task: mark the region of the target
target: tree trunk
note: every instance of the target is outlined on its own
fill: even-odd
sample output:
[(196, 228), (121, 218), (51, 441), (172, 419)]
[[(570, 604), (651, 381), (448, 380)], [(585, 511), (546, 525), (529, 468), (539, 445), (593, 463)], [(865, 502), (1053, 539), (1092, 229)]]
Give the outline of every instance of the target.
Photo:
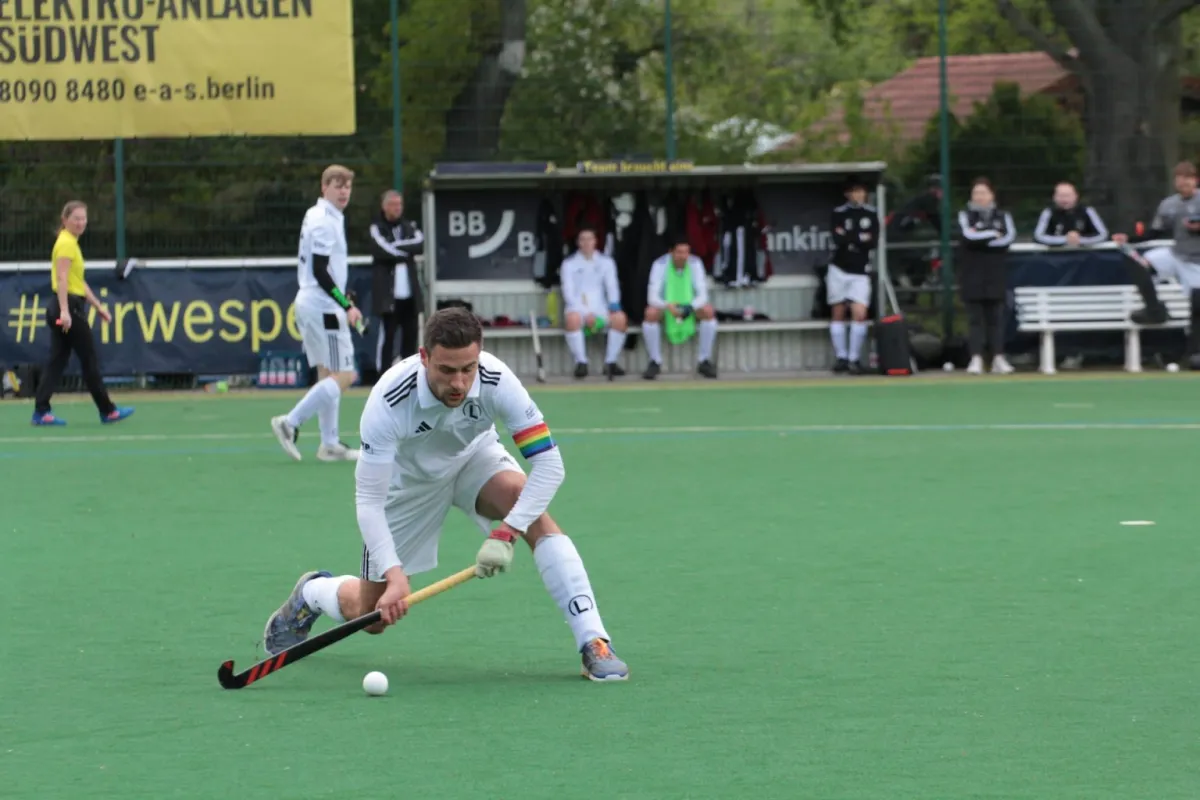
[(501, 123), (508, 99), (522, 71), (525, 55), (525, 38), (527, 14), (525, 0), (500, 0), (500, 40), (483, 54), (474, 72), (446, 115), (446, 130), (445, 159), (461, 161), (485, 160), (495, 156), (499, 148)]
[(1178, 155), (1180, 108), (1179, 66), (1182, 47), (1179, 14), (1194, 4), (1173, 0), (1091, 3), (1074, 0), (1047, 0), (1056, 22), (1072, 43), (1078, 55), (1073, 57), (1037, 30), (1010, 2), (1001, 3), (1009, 19), (1054, 57), (1071, 68), (1081, 79), (1086, 99), (1085, 123), (1088, 147), (1085, 184), (1091, 204), (1096, 206), (1114, 231), (1128, 231), (1136, 220), (1148, 221), (1164, 195), (1171, 191), (1170, 171)]

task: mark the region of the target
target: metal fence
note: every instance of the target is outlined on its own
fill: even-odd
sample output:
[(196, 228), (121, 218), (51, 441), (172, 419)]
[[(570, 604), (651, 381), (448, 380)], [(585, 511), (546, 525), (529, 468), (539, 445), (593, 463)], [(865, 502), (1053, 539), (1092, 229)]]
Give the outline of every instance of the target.
[[(962, 203), (971, 177), (988, 174), (1026, 239), (1056, 180), (1073, 180), (1119, 227), (1151, 213), (1154, 200), (1169, 188), (1168, 168), (1176, 159), (1192, 155), (1200, 98), (1193, 14), (1176, 14), (1185, 4), (1135, 0), (1103, 14), (1085, 3), (1071, 13), (1097, 15), (1095, 41), (1073, 42), (1065, 32), (1074, 28), (1035, 2), (951, 3), (941, 0), (848, 4), (836, 15), (815, 10), (822, 5), (747, 0), (395, 0), (356, 4), (357, 135), (340, 138), (150, 140), (0, 143), (0, 261), (44, 258), (63, 202), (79, 196), (92, 204), (88, 254), (160, 257), (283, 255), (294, 250), (297, 221), (316, 193), (319, 173), (328, 163), (342, 162), (359, 172), (350, 224), (362, 224), (375, 208), (376, 194), (402, 176), (411, 209), (416, 209), (421, 176), (438, 160), (514, 161), (674, 155), (704, 164), (756, 161), (885, 160), (894, 205), (923, 191), (925, 175), (943, 170), (953, 206)], [(1117, 52), (1148, 52), (1153, 70), (1130, 60), (1123, 84), (1096, 84), (1096, 46), (1107, 43)], [(1153, 38), (1158, 47), (1121, 48), (1134, 35)], [(391, 60), (391, 11), (396, 12), (397, 69)], [(945, 59), (939, 58), (939, 18), (945, 34)], [(942, 101), (949, 114), (938, 128)]]

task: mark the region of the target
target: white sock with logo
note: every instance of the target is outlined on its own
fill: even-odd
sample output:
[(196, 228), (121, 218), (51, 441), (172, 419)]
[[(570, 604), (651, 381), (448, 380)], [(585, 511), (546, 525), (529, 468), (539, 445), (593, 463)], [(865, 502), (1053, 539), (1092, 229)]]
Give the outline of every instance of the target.
[(661, 365), (662, 361), (661, 340), (661, 324), (654, 322), (644, 322), (641, 328), (648, 356), (650, 360)]
[(849, 357), (851, 361), (858, 361), (860, 357), (864, 343), (867, 337), (868, 331), (868, 326), (866, 322), (852, 322), (850, 329), (850, 340)]
[(582, 330), (570, 331), (565, 334), (566, 341), (569, 349), (577, 364), (583, 363), (587, 363), (587, 358), (584, 334)]
[(337, 400), (341, 393), (338, 383), (330, 376), (314, 384), (287, 416), (287, 421), (294, 428), (299, 428), (328, 402)]
[(717, 328), (718, 322), (714, 319), (708, 320), (700, 320), (698, 327), (698, 361), (702, 362), (711, 360), (717, 333)]
[(577, 649), (581, 650), (589, 642), (596, 638), (609, 639), (600, 617), (589, 579), (579, 554), (570, 538), (563, 533), (549, 534), (540, 539), (534, 551), (534, 559), (547, 590), (562, 612), (575, 637)]
[(302, 591), (304, 601), (313, 609), (318, 611), (338, 623), (344, 622), (345, 618), (341, 611), (338, 593), (341, 585), (356, 578), (349, 575), (329, 578), (323, 577), (313, 579), (304, 584)]
[(339, 424), (341, 392), (335, 381), (334, 385), (338, 388), (336, 395), (318, 410), (318, 418), (322, 444), (331, 447), (339, 444)]
[(606, 362), (610, 364), (616, 362), (620, 355), (621, 351), (624, 347), (626, 336), (625, 332), (618, 331), (610, 328), (607, 333)]
[(835, 353), (837, 359), (848, 359), (846, 328), (846, 323), (841, 321), (835, 321), (830, 323), (829, 327), (831, 339)]

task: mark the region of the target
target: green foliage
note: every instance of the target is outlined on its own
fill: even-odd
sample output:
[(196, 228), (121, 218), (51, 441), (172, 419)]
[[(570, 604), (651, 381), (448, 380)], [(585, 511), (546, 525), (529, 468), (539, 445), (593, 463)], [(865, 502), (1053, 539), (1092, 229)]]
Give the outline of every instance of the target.
[[(951, 172), (946, 182), (955, 206), (965, 203), (971, 182), (978, 176), (986, 176), (996, 188), (998, 200), (1012, 211), (1019, 224), (1027, 228), (1045, 205), (1056, 181), (1067, 180), (1078, 184), (1082, 181), (1086, 152), (1086, 145), (1082, 124), (1076, 115), (1059, 107), (1053, 99), (1042, 95), (1022, 96), (1016, 84), (998, 84), (987, 101), (976, 105), (970, 117), (963, 122), (951, 114), (950, 123)], [(935, 114), (929, 122), (925, 139), (915, 149), (904, 175), (909, 186), (919, 185), (921, 176), (939, 171), (940, 140), (938, 118)]]
[[(1037, 50), (1036, 46), (1013, 29), (1000, 13), (995, 0), (949, 0), (947, 12), (947, 50), (950, 55), (1023, 52)], [(910, 57), (934, 56), (938, 54), (938, 0), (891, 0), (885, 4), (887, 25), (891, 41)], [(1015, 4), (1039, 30), (1052, 37), (1057, 32), (1046, 0), (1016, 0)]]
[[(923, 142), (909, 149), (885, 109), (882, 123), (863, 104), (867, 88), (904, 70), (916, 58), (937, 54), (937, 0), (671, 0), (677, 155), (704, 163), (741, 163), (762, 132), (804, 131), (797, 148), (768, 156), (767, 161), (884, 160), (905, 191), (921, 185), (920, 176), (937, 169), (936, 126)], [(355, 3), (355, 50), (358, 135), (338, 138), (288, 137), (127, 142), (129, 250), (143, 256), (289, 253), (294, 249), (296, 220), (316, 193), (316, 176), (328, 162), (344, 162), (359, 173), (349, 224), (361, 225), (392, 178), (390, 33), (387, 0)], [(499, 158), (571, 162), (584, 158), (665, 154), (665, 23), (662, 0), (529, 0), (524, 73), (504, 108)], [(423, 176), (445, 149), (446, 115), (484, 56), (498, 46), (501, 0), (400, 0), (401, 80), (404, 183), (414, 209)], [(104, 142), (0, 144), (0, 258), (42, 258), (56, 209), (70, 196), (91, 201), (96, 258), (113, 242), (112, 144)], [(996, 93), (972, 118), (955, 122), (955, 190), (980, 171), (991, 175), (1004, 197), (1028, 193), (1040, 203), (1054, 178), (1080, 176), (1083, 149), (1079, 121), (1044, 98), (1020, 98), (1011, 89)], [(1017, 52), (1037, 49), (1002, 18), (993, 0), (949, 0), (949, 53)], [(1182, 21), (1185, 72), (1200, 73), (1200, 15), (1189, 14)], [(1015, 4), (1043, 32), (1063, 42), (1044, 0), (1015, 0)], [(1183, 155), (1195, 157), (1200, 138), (1185, 124)]]

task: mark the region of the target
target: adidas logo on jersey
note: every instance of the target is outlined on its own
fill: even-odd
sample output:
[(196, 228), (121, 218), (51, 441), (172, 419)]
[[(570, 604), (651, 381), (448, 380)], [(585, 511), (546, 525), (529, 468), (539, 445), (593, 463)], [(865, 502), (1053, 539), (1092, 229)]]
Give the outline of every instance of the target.
[(431, 431), (432, 429), (426, 422), (422, 421), (416, 430), (416, 433), (422, 433)]

